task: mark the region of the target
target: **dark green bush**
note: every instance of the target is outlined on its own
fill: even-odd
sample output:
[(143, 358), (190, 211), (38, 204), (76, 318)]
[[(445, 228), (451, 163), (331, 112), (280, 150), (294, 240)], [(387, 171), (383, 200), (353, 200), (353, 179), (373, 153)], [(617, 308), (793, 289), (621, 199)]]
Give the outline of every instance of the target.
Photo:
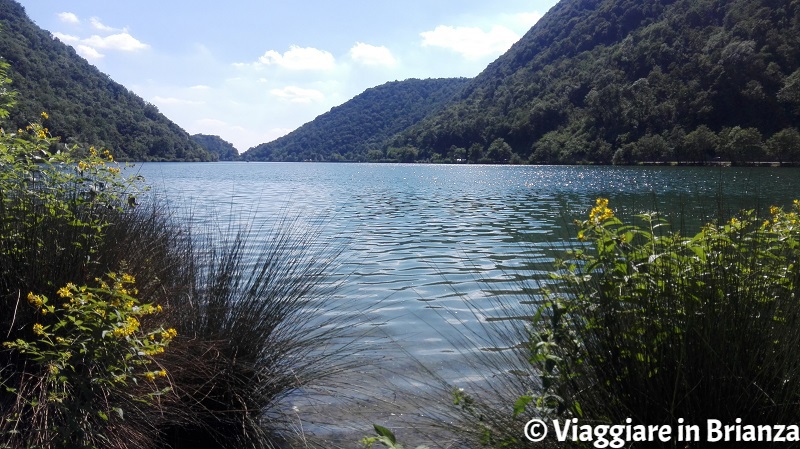
[(773, 206), (769, 220), (760, 220), (750, 211), (721, 224), (709, 224), (691, 238), (672, 231), (655, 215), (639, 215), (640, 225), (623, 224), (608, 207), (608, 201), (600, 199), (587, 220), (579, 223), (579, 238), (587, 245), (568, 252), (531, 329), (531, 361), (541, 377), (541, 388), (519, 399), (516, 412), (527, 406), (526, 416), (575, 417), (596, 423), (624, 424), (627, 417), (635, 424), (676, 425), (681, 417), (688, 423), (704, 424), (708, 418), (732, 424), (739, 417), (744, 424), (790, 424), (800, 422), (800, 358), (796, 357), (800, 341), (800, 304), (796, 301), (800, 284), (800, 205), (796, 201), (789, 212)]

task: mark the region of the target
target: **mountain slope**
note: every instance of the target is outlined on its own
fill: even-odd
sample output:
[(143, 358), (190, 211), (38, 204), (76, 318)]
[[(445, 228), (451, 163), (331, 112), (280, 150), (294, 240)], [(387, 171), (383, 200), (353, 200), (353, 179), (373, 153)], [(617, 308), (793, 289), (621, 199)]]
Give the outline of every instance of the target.
[(196, 134), (191, 136), (192, 140), (202, 147), (220, 161), (233, 161), (239, 159), (239, 154), (235, 147), (231, 143), (226, 141), (220, 137), (215, 135)]
[(786, 157), (774, 153), (777, 135), (797, 146), (800, 107), (800, 2), (795, 0), (562, 0), (505, 54), (474, 79), (451, 106), (404, 131), (387, 145), (416, 147), (422, 160), (447, 153), (455, 146), (482, 152), (498, 141), (509, 145), (516, 156), (535, 162), (627, 162), (659, 160), (700, 161), (716, 156), (735, 161)]
[(386, 156), (380, 149), (388, 138), (412, 125), (440, 107), (467, 83), (467, 78), (453, 79), (413, 79), (391, 82), (369, 89), (345, 103), (320, 116), (289, 134), (274, 141), (256, 146), (241, 154), (244, 160), (276, 161), (321, 161), (382, 159)]
[(110, 149), (118, 160), (211, 160), (212, 156), (193, 141), (187, 133), (160, 113), (155, 106), (146, 102), (93, 67), (70, 47), (53, 38), (50, 33), (37, 27), (27, 16), (23, 7), (12, 0), (0, 0), (0, 56), (10, 63), (9, 74), (13, 81), (11, 88), (17, 92), (18, 103), (11, 110), (10, 120), (15, 127), (24, 127), (27, 123), (39, 119), (41, 112), (46, 111), (50, 117), (45, 124), (53, 135), (61, 137), (62, 142), (90, 144)]

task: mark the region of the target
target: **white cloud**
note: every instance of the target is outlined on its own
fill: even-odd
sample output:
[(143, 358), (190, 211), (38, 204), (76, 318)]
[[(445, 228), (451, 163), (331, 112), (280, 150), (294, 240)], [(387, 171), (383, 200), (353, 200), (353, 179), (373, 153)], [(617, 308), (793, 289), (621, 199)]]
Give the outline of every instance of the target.
[(513, 31), (503, 26), (493, 26), (489, 32), (477, 27), (456, 27), (441, 25), (430, 31), (419, 33), (423, 40), (422, 45), (425, 46), (446, 48), (461, 54), (469, 59), (478, 59), (488, 56), (499, 55), (508, 50), (521, 37)]
[(69, 12), (63, 12), (58, 14), (58, 17), (60, 21), (65, 23), (76, 24), (80, 23), (80, 21), (77, 15), (73, 13)]
[(361, 42), (357, 42), (355, 46), (351, 48), (349, 53), (351, 58), (355, 61), (365, 65), (378, 66), (395, 66), (397, 62), (389, 49), (384, 46), (375, 46)]
[(120, 33), (102, 37), (98, 35), (94, 35), (87, 39), (82, 40), (83, 43), (96, 49), (107, 49), (125, 51), (137, 51), (149, 48), (149, 45), (143, 43), (127, 33)]
[(105, 25), (96, 17), (91, 17), (90, 20), (91, 25), (96, 29), (101, 31), (108, 32), (122, 31), (123, 30), (118, 30), (112, 27)]
[(105, 56), (94, 48), (84, 45), (79, 45), (76, 47), (76, 52), (80, 55), (86, 59), (91, 61), (101, 59)]
[(324, 94), (318, 90), (301, 88), (296, 86), (288, 86), (281, 89), (274, 89), (270, 91), (272, 95), (291, 103), (297, 103), (306, 104), (314, 102), (318, 102), (324, 100)]
[(57, 32), (53, 32), (55, 33), (52, 33), (53, 37), (57, 38), (64, 43), (72, 43), (80, 41), (79, 37), (66, 34)]
[[(78, 54), (89, 60), (98, 60), (105, 56), (101, 50), (133, 52), (147, 49), (151, 47), (135, 38), (125, 30), (116, 29), (102, 24), (98, 18), (92, 17), (90, 21), (93, 27), (106, 33), (112, 32), (115, 34), (103, 35), (93, 35), (87, 38), (83, 38), (78, 36), (57, 32), (52, 33), (52, 36), (63, 42), (73, 46)], [(79, 23), (78, 17), (72, 13), (65, 12), (58, 15), (60, 20), (67, 23)]]
[(264, 55), (259, 58), (258, 63), (265, 65), (274, 65), (293, 70), (329, 70), (335, 68), (335, 57), (329, 52), (309, 47), (300, 47), (292, 44), (289, 50), (282, 54), (272, 50), (267, 51)]

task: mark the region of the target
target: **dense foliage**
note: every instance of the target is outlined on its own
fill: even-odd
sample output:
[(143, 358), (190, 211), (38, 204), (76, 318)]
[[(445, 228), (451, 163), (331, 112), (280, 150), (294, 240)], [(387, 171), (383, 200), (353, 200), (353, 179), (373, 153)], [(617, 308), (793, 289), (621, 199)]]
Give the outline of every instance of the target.
[[(272, 142), (259, 145), (246, 151), (241, 157), (246, 160), (275, 161), (365, 161), (400, 160), (399, 151), (392, 152), (382, 146), (385, 140), (412, 125), (439, 108), (469, 81), (462, 79), (413, 79), (392, 82), (367, 90), (349, 101), (320, 116), (291, 133)], [(416, 159), (416, 153), (410, 159)]]
[(53, 117), (44, 123), (53, 135), (61, 138), (61, 142), (87, 144), (111, 149), (119, 160), (157, 161), (164, 160), (179, 160), (192, 161), (211, 160), (211, 156), (192, 140), (187, 133), (160, 113), (156, 108), (97, 70), (73, 50), (33, 23), (26, 15), (23, 7), (13, 0), (0, 0), (0, 56), (12, 65), (9, 72), (14, 81), (13, 87), (19, 94), (18, 104), (11, 112), (10, 121), (18, 128), (38, 119), (42, 111), (49, 111)]
[[(705, 225), (700, 233), (687, 237), (667, 229), (666, 224), (654, 214), (641, 215), (637, 224), (626, 224), (615, 216), (606, 199), (599, 199), (587, 220), (579, 223), (578, 239), (587, 244), (568, 252), (531, 331), (531, 361), (542, 375), (541, 391), (516, 401), (515, 414), (521, 414), (527, 406), (532, 414), (620, 425), (631, 417), (634, 424), (676, 425), (681, 418), (692, 424), (704, 424), (709, 418), (732, 424), (737, 418), (747, 425), (794, 423), (800, 420), (800, 362), (795, 355), (800, 336), (797, 328), (800, 312), (796, 299), (800, 284), (796, 267), (800, 260), (800, 203), (796, 200), (788, 211), (773, 205), (766, 220), (749, 211), (722, 223)], [(658, 447), (657, 443), (646, 443), (643, 447)], [(674, 447), (674, 440), (660, 446)], [(725, 447), (739, 447), (735, 442)]]
[(192, 140), (202, 147), (219, 161), (233, 161), (239, 159), (239, 154), (235, 147), (231, 143), (224, 140), (218, 136), (201, 134), (196, 134), (191, 136)]
[(468, 85), (456, 102), (443, 111), (419, 123), (392, 140), (390, 146), (415, 148), (419, 159), (443, 158), (454, 151), (467, 152), (469, 160), (480, 160), (498, 138), (509, 145), (517, 159), (538, 163), (628, 163), (640, 161), (704, 162), (717, 157), (734, 162), (757, 161), (799, 162), (800, 154), (800, 2), (786, 0), (562, 0), (516, 44)]

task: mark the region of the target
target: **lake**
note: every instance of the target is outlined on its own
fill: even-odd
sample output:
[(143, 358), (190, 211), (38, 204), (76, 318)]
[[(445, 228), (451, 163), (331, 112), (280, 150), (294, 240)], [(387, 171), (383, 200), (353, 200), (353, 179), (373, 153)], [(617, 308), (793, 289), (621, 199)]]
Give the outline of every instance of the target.
[[(521, 314), (517, 306), (531, 299), (521, 294), (521, 285), (546, 278), (546, 269), (564, 245), (577, 245), (573, 231), (564, 225), (576, 218), (585, 218), (597, 197), (606, 197), (619, 216), (659, 210), (690, 232), (714, 218), (719, 207), (729, 211), (789, 204), (800, 195), (800, 170), (785, 168), (512, 166), (383, 164), (259, 163), (144, 163), (136, 167), (158, 194), (163, 194), (178, 210), (191, 211), (193, 227), (226, 229), (249, 225), (255, 246), (261, 233), (291, 216), (298, 223), (311, 223), (318, 231), (318, 241), (342, 244), (344, 249), (336, 270), (346, 280), (343, 294), (369, 309), (364, 334), (375, 338), (375, 355), (368, 358), (369, 363), (383, 365), (392, 373), (405, 372), (423, 366), (458, 386), (486, 376), (466, 360), (472, 354), (501, 354), (503, 341), (485, 334), (485, 321), (516, 324), (507, 318)], [(417, 388), (409, 385), (382, 388)]]

